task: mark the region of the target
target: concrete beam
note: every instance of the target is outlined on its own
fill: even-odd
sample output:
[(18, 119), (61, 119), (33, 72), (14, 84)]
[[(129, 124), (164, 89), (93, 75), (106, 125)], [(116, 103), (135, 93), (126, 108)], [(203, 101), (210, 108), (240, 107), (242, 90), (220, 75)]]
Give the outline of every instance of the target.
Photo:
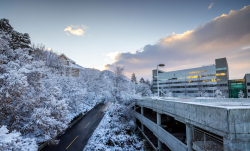
[(140, 114), (136, 112), (135, 111), (134, 116), (149, 129), (165, 144), (173, 151), (187, 151), (187, 145), (184, 144), (179, 140), (162, 128), (150, 120)]

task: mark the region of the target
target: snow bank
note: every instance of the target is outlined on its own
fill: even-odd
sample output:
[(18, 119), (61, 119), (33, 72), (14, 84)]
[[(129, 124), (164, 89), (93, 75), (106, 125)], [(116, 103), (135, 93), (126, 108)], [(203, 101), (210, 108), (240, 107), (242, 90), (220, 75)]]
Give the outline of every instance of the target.
[(88, 143), (82, 151), (103, 150), (107, 151), (114, 150), (132, 150), (130, 151), (137, 150), (143, 150), (145, 149), (145, 145), (143, 140), (139, 138), (138, 137), (137, 133), (135, 130), (135, 125), (128, 113), (129, 111), (131, 114), (131, 106), (127, 106), (115, 104), (111, 104), (109, 108), (106, 112), (102, 120), (98, 126), (89, 140)]
[(33, 139), (27, 138), (23, 138), (19, 132), (14, 131), (10, 133), (6, 126), (2, 126), (1, 128), (0, 126), (0, 150), (5, 151), (24, 151), (37, 151), (38, 147), (36, 144), (36, 141)]

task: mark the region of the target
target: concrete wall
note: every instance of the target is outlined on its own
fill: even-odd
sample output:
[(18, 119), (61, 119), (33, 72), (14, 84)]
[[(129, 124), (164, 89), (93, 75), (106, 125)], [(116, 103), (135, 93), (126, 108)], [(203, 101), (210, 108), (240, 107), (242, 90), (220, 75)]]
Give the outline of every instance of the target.
[[(160, 100), (158, 99), (144, 98), (142, 99), (137, 99), (135, 104), (144, 107), (149, 108), (159, 113), (169, 115), (173, 117), (177, 120), (181, 122), (190, 124), (218, 135), (222, 136), (224, 141), (224, 150), (230, 150), (228, 151), (239, 150), (250, 150), (250, 99), (186, 99)], [(168, 142), (171, 134), (165, 133), (154, 123), (141, 115), (137, 112), (136, 117), (138, 119), (163, 140), (163, 137), (167, 137), (167, 142), (163, 141), (168, 146), (169, 146)]]
[(155, 100), (151, 99), (147, 99), (145, 100), (137, 100), (136, 103), (137, 105), (149, 108), (157, 112), (164, 114), (169, 115), (173, 117), (177, 120), (184, 123), (187, 121), (199, 127), (201, 127), (207, 130), (214, 129), (219, 132), (215, 134), (221, 135), (222, 136), (227, 134), (225, 133), (228, 128), (227, 119), (227, 109), (212, 107), (214, 106), (207, 106), (191, 104), (188, 104), (184, 102), (180, 102), (169, 100), (170, 101)]
[(187, 146), (180, 141), (172, 135), (162, 128), (156, 124), (139, 113), (135, 112), (135, 117), (145, 126), (152, 131), (157, 138), (161, 140), (161, 142), (166, 144), (171, 150), (176, 151), (187, 151)]

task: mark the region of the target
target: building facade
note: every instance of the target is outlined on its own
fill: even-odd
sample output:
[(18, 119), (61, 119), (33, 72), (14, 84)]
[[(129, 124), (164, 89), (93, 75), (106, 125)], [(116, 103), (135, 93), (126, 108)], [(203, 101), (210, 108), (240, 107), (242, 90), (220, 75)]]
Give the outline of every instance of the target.
[[(175, 71), (167, 72), (161, 71), (163, 70), (158, 70), (158, 78), (157, 75), (157, 70), (153, 70), (152, 72), (153, 76), (153, 89), (154, 93), (157, 93), (159, 86), (159, 91), (166, 92), (164, 93), (171, 92), (172, 92), (173, 96), (186, 97), (184, 96), (192, 97), (205, 96), (203, 95), (210, 96), (214, 96), (214, 91), (218, 89), (221, 90), (223, 96), (228, 97), (229, 97), (228, 81), (229, 77), (229, 71), (227, 62), (226, 58), (218, 58), (220, 59), (215, 59), (215, 64), (194, 68)], [(157, 84), (157, 80), (158, 82), (158, 87)]]
[(229, 89), (229, 98), (239, 98), (239, 93), (241, 90), (244, 94), (244, 98), (246, 98), (247, 97), (246, 92), (246, 84), (245, 79), (236, 79), (234, 80), (230, 80), (228, 81)]
[(246, 97), (249, 98), (250, 98), (250, 73), (246, 74), (245, 73), (244, 80), (245, 78), (246, 90)]

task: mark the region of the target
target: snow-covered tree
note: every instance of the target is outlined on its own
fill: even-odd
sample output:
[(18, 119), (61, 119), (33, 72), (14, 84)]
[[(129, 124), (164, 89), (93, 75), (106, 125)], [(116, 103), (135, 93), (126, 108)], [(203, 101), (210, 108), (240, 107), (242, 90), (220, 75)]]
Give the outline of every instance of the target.
[(159, 92), (159, 95), (163, 97), (166, 95), (166, 90), (165, 92), (163, 87), (162, 86)]
[(136, 92), (135, 93), (142, 96), (150, 96), (151, 92), (152, 93), (149, 86), (147, 84), (143, 83), (138, 83), (140, 84), (136, 84), (135, 89)]
[(138, 137), (137, 132), (135, 128), (135, 125), (131, 117), (131, 113), (133, 113), (133, 110), (131, 110), (133, 104), (128, 106), (126, 106), (118, 104), (111, 104), (108, 110), (102, 120), (89, 140), (88, 143), (83, 150), (85, 151), (100, 150), (141, 150), (141, 151), (146, 149), (145, 143), (142, 139)]
[(9, 131), (6, 126), (2, 125), (4, 126), (0, 126), (0, 150), (3, 151), (37, 151), (38, 147), (36, 143), (35, 139), (28, 138), (24, 138), (22, 137), (20, 132), (15, 131), (9, 132)]
[(166, 97), (173, 97), (173, 93), (171, 91), (167, 91), (169, 92), (166, 92), (165, 96), (166, 94)]
[(145, 83), (145, 80), (142, 78), (144, 77), (142, 77), (139, 82), (141, 83)]
[(131, 78), (131, 82), (137, 83), (137, 82), (136, 78), (135, 73), (133, 73)]
[[(16, 144), (12, 141), (6, 143), (2, 141), (1, 136), (5, 137), (10, 136), (18, 131), (18, 138), (14, 138), (15, 142), (22, 145), (22, 141), (19, 141), (19, 136), (25, 141), (32, 146), (33, 143), (38, 144), (49, 140), (51, 144), (57, 144), (60, 140), (56, 140), (56, 136), (65, 130), (70, 122), (77, 116), (84, 114), (97, 104), (103, 102), (107, 102), (115, 98), (119, 104), (129, 106), (135, 97), (133, 89), (134, 87), (133, 83), (123, 75), (124, 68), (118, 67), (115, 72), (107, 71), (100, 71), (95, 69), (79, 68), (79, 77), (67, 76), (61, 72), (66, 69), (65, 65), (61, 64), (59, 55), (52, 51), (47, 51), (43, 45), (36, 47), (33, 44), (32, 48), (28, 47), (30, 40), (28, 34), (21, 34), (13, 30), (7, 19), (1, 19), (0, 22), (0, 106), (0, 125), (6, 125), (9, 132), (4, 128), (0, 129), (6, 132), (2, 135), (0, 133), (0, 151), (4, 146), (4, 150), (19, 150), (19, 148), (10, 147)], [(138, 93), (145, 96), (149, 93), (147, 84), (138, 86)], [(34, 59), (32, 55), (34, 51), (38, 51), (45, 59)], [(24, 150), (29, 150), (23, 145)]]
[(146, 83), (150, 88), (151, 86), (151, 84), (149, 80), (148, 79), (145, 81), (145, 85)]
[(244, 94), (242, 90), (240, 90), (238, 94), (239, 99), (240, 98), (244, 98)]
[(215, 92), (215, 98), (223, 98), (222, 93), (218, 88)]
[(10, 39), (9, 44), (10, 48), (14, 50), (20, 48), (30, 48), (30, 46), (29, 46), (31, 43), (29, 35), (26, 33), (23, 34), (18, 32), (14, 30), (12, 26), (9, 24), (9, 20), (4, 18), (2, 19), (0, 19), (0, 30), (4, 32), (5, 32), (5, 34), (9, 36), (11, 40)]

